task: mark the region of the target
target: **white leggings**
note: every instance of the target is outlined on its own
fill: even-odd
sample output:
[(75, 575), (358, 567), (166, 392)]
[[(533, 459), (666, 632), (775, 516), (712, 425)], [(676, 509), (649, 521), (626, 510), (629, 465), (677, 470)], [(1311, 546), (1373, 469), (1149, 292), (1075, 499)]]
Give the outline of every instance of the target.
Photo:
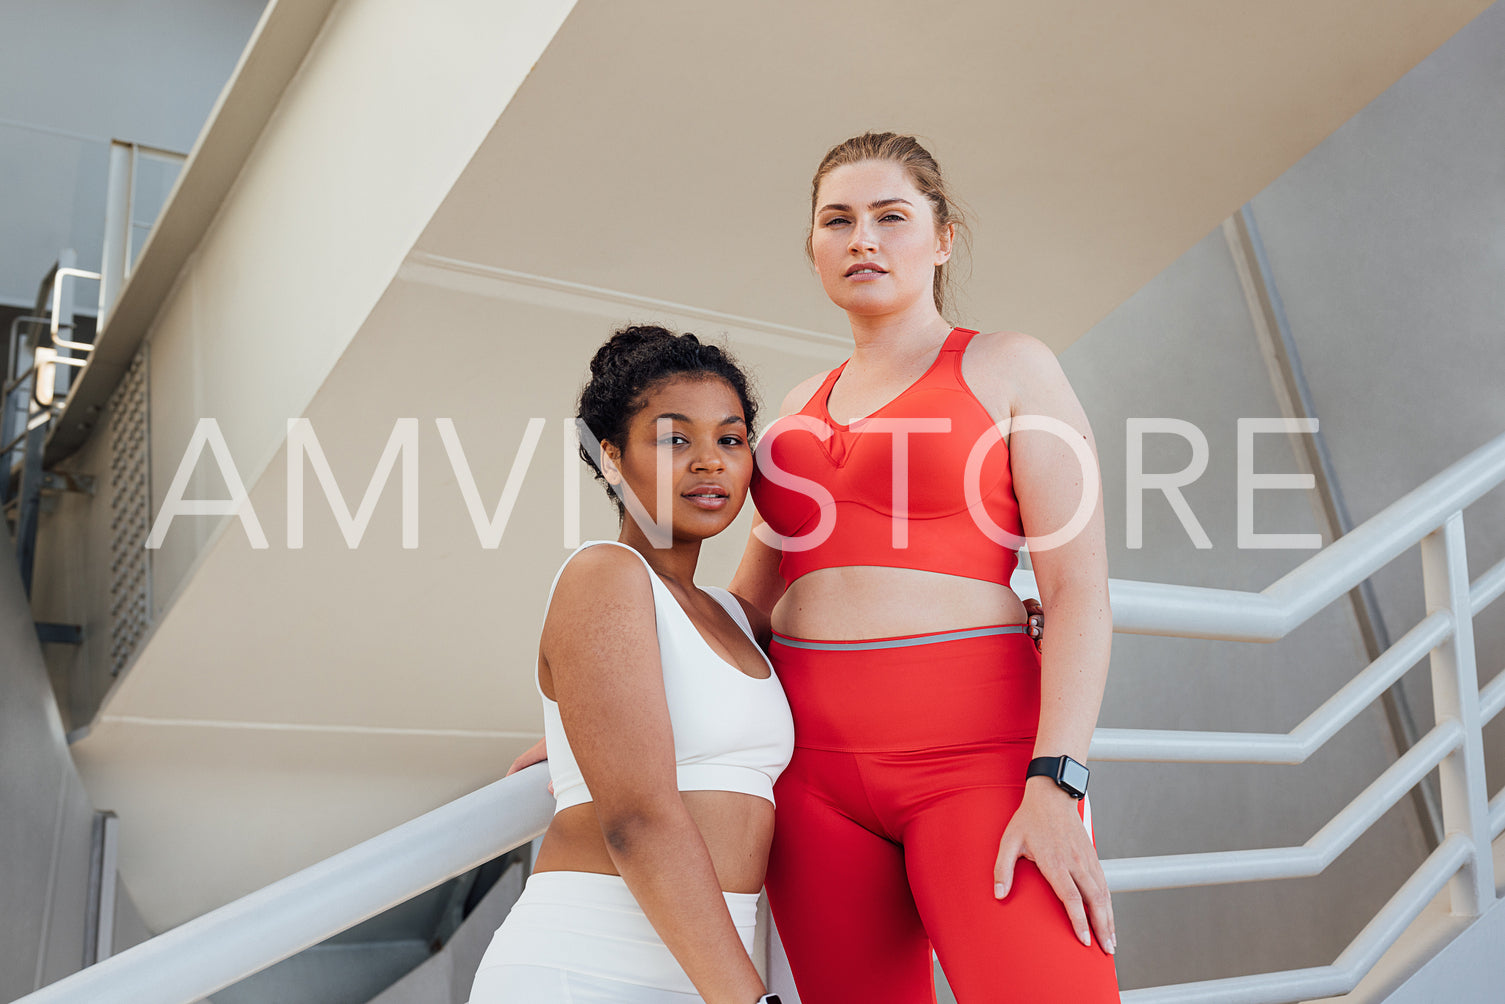
[[(547, 871), (533, 874), (484, 954), (471, 989), (469, 1004), (687, 1004), (701, 1000), (683, 969), (662, 942), (620, 876), (570, 871)], [(756, 920), (757, 894), (723, 893), (744, 947), (751, 953)]]

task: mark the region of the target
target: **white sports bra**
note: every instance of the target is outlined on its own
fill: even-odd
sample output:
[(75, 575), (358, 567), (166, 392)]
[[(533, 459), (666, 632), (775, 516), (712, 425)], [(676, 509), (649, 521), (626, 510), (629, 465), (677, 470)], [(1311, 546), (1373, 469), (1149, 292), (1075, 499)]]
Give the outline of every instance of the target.
[[(768, 679), (752, 678), (724, 659), (709, 646), (682, 607), (639, 552), (616, 541), (587, 541), (574, 551), (556, 575), (548, 593), (550, 600), (566, 565), (580, 552), (599, 543), (622, 547), (637, 556), (648, 569), (653, 591), (659, 651), (674, 742), (678, 790), (722, 790), (751, 794), (773, 801), (773, 784), (792, 756), (794, 737), (789, 705), (770, 663)], [(558, 704), (541, 693), (549, 768), (556, 798), (556, 811), (592, 801), (562, 725)], [(750, 638), (754, 635), (738, 600), (724, 588), (705, 588)]]

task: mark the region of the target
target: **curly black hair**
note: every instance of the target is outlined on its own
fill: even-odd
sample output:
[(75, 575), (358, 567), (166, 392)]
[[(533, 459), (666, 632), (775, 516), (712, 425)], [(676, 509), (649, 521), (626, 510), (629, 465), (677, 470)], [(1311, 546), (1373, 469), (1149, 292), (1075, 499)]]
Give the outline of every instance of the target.
[[(623, 444), (629, 424), (650, 392), (670, 379), (681, 377), (722, 379), (738, 394), (747, 426), (749, 443), (753, 440), (757, 408), (746, 374), (726, 349), (702, 342), (692, 333), (677, 334), (657, 325), (629, 325), (616, 331), (596, 352), (590, 363), (591, 375), (580, 393), (576, 414), (598, 443)], [(583, 434), (579, 455), (606, 489), (621, 518), (625, 516), (625, 507), (602, 473), (598, 456)]]

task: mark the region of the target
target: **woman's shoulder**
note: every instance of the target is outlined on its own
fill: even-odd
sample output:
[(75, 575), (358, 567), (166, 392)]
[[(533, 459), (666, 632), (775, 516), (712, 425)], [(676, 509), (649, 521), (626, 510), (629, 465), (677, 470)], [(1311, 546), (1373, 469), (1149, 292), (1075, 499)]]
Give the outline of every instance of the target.
[(1053, 385), (1065, 379), (1058, 359), (1053, 349), (1037, 338), (1017, 331), (1001, 330), (977, 334), (968, 345), (963, 363), (965, 379), (984, 403), (1003, 412), (1012, 410), (1005, 405), (1012, 405), (1042, 385)]
[(967, 354), (969, 359), (976, 356), (980, 362), (997, 363), (1007, 363), (1029, 370), (1041, 368), (1060, 368), (1054, 350), (1036, 337), (1009, 329), (977, 334), (968, 345)]
[(551, 618), (558, 611), (583, 607), (590, 608), (653, 605), (652, 581), (645, 559), (629, 546), (607, 541), (596, 541), (585, 544), (568, 558), (558, 574), (550, 597), (549, 612)]
[[(656, 629), (655, 595), (646, 562), (629, 547), (608, 542), (586, 545), (572, 554), (556, 576), (540, 634), (539, 651), (554, 672), (558, 659), (589, 648), (616, 652), (642, 647), (628, 639), (655, 637)], [(570, 662), (581, 665), (605, 665), (609, 663), (591, 658)]]

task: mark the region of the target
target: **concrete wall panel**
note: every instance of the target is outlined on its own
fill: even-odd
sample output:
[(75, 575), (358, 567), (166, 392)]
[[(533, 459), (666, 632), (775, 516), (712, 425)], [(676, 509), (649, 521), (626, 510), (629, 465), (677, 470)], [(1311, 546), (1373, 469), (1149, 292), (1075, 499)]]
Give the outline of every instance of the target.
[[(1280, 416), (1224, 237), (1216, 230), (1063, 354), (1063, 364), (1093, 423), (1103, 469), (1113, 577), (1259, 590), (1310, 556), (1310, 551), (1239, 549), (1237, 533), (1237, 418)], [(1119, 895), (1115, 903), (1120, 933), (1119, 971), (1125, 988), (1330, 963), (1423, 855), (1419, 831), (1407, 803), (1317, 880)], [(1093, 812), (1104, 857), (1302, 844), (1394, 757), (1383, 718), (1372, 708), (1302, 767), (1096, 764)], [(1366, 662), (1348, 608), (1338, 602), (1281, 642), (1265, 645), (1117, 635), (1102, 719), (1102, 726), (1285, 732), (1300, 722)], [(1144, 499), (1144, 548), (1127, 547), (1127, 420), (1166, 416), (1195, 424), (1208, 438), (1208, 471), (1184, 493), (1214, 546), (1199, 551), (1163, 497), (1153, 493)], [(1256, 492), (1254, 525), (1257, 532), (1310, 533), (1317, 527), (1310, 497), (1301, 491)], [(1190, 462), (1191, 448), (1175, 436), (1147, 437), (1143, 470), (1172, 473)], [(1255, 444), (1255, 470), (1274, 473), (1300, 470), (1285, 437), (1271, 436)]]
[[(1364, 519), (1488, 440), (1505, 432), (1505, 283), (1505, 65), (1498, 56), (1505, 43), (1505, 5), (1495, 5), (1315, 149), (1252, 202), (1332, 451), (1338, 477), (1355, 520)], [(1398, 636), (1424, 614), (1418, 555), (1411, 553), (1381, 572), (1375, 583), (1391, 635)], [(1465, 515), (1470, 572), (1474, 578), (1505, 556), (1505, 487), (1479, 500)], [(1498, 604), (1477, 617), (1475, 628), (1482, 682), (1505, 668), (1505, 605)], [(1494, 789), (1505, 783), (1505, 731), (1498, 725), (1487, 732), (1486, 758), (1494, 770)], [(1429, 679), (1424, 669), (1409, 675), (1406, 687), (1423, 723), (1431, 722)]]
[[(149, 335), (153, 351), (153, 483), (158, 507), (199, 418), (216, 417), (249, 485), (255, 482), (283, 441), (287, 418), (301, 414), (390, 281), (420, 232), (573, 4), (563, 1), (530, 5), (459, 4), (415, 18), (413, 7), (399, 3), (345, 3), (335, 8), (213, 224)], [(165, 610), (211, 533), (202, 523), (170, 534), (154, 568), (154, 595)]]

